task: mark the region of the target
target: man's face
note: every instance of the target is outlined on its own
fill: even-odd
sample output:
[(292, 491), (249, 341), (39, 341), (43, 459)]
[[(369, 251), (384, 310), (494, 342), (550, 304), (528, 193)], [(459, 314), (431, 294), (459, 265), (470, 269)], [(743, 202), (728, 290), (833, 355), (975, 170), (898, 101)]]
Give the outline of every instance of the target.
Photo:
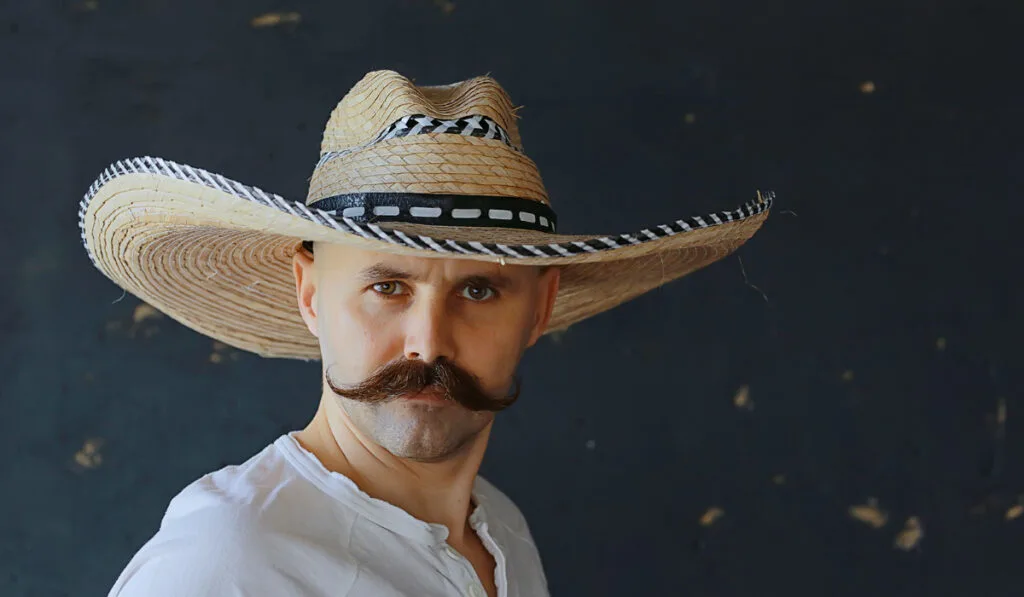
[(327, 386), (339, 405), (360, 433), (397, 456), (426, 461), (442, 460), (459, 450), (490, 424), (496, 411), (508, 403), (515, 370), (523, 353), (544, 331), (557, 290), (558, 270), (554, 267), (541, 275), (535, 266), (504, 265), (470, 260), (399, 256), (319, 243), (313, 260), (302, 252), (294, 258), (299, 306), (311, 331), (319, 338)]

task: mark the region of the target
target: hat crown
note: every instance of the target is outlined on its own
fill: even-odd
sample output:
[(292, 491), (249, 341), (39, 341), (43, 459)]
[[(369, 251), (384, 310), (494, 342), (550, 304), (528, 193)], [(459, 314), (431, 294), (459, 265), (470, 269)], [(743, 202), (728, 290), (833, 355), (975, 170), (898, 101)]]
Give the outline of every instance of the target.
[(481, 115), (491, 119), (505, 130), (512, 145), (521, 148), (521, 142), (516, 122), (516, 110), (508, 94), (494, 78), (484, 75), (445, 85), (417, 86), (408, 78), (392, 70), (377, 70), (368, 73), (354, 85), (335, 107), (326, 125), (321, 144), (321, 154), (342, 151), (372, 142), (379, 133), (400, 118), (413, 114), (420, 114), (444, 120), (474, 115)]
[[(519, 199), (551, 205), (537, 165), (524, 153), (516, 121), (518, 117), (509, 95), (494, 78), (485, 75), (443, 85), (416, 86), (409, 78), (389, 69), (368, 72), (349, 90), (332, 111), (324, 131), (319, 159), (312, 173), (306, 205), (331, 203), (343, 213), (356, 213), (361, 206), (364, 214), (384, 217), (398, 209), (402, 219), (412, 207), (437, 209), (441, 200), (452, 210), (512, 209), (531, 212), (535, 206), (475, 204), (478, 198)], [(535, 222), (548, 231), (555, 231), (553, 213), (535, 213)], [(379, 202), (400, 199), (404, 205), (383, 205)], [(449, 202), (443, 196), (457, 196)]]

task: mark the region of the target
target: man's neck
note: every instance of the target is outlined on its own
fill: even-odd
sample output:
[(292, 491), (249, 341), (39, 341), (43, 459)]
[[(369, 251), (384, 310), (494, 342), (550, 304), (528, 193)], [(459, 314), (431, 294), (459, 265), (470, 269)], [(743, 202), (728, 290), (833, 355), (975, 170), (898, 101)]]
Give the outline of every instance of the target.
[(420, 520), (446, 525), (449, 530), (448, 543), (461, 546), (469, 529), (467, 519), (472, 510), (471, 493), (485, 450), (490, 431), (490, 425), (455, 456), (442, 462), (425, 463), (397, 457), (360, 434), (339, 408), (328, 409), (324, 399), (310, 424), (296, 435), (299, 443), (316, 456), (327, 469), (350, 478), (367, 494), (397, 506)]

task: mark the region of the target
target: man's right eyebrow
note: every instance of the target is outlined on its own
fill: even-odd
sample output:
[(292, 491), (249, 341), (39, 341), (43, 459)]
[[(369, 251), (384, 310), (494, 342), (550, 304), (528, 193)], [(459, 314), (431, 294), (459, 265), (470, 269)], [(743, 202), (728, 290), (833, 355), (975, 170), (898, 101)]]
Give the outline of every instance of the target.
[(363, 269), (359, 274), (360, 279), (365, 282), (373, 282), (385, 279), (405, 280), (416, 279), (414, 275), (408, 272), (383, 264), (378, 263)]

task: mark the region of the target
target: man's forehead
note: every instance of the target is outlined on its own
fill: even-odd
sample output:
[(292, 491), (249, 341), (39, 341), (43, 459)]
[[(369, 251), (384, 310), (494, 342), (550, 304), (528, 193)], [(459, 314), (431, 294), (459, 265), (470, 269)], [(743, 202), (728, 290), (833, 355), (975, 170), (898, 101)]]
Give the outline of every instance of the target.
[[(503, 265), (494, 262), (444, 257), (424, 257), (401, 255), (342, 246), (338, 245), (330, 245), (326, 252), (329, 264), (347, 273), (354, 275), (392, 270), (396, 272), (404, 272), (416, 277), (442, 273), (447, 276), (488, 275), (503, 275), (508, 276), (527, 275), (532, 268), (520, 265)], [(319, 243), (316, 249), (320, 258)]]

